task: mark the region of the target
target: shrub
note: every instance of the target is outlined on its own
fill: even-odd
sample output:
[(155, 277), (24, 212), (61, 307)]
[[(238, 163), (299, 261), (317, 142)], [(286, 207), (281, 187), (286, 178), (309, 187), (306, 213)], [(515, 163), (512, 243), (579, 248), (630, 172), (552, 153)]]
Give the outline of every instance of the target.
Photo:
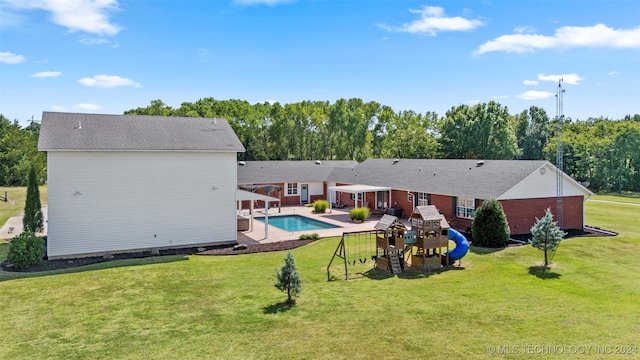
[(31, 232), (23, 232), (18, 236), (11, 240), (11, 243), (8, 252), (7, 259), (13, 266), (19, 269), (22, 269), (38, 265), (44, 258), (46, 250), (44, 240)]
[(367, 219), (369, 216), (369, 208), (365, 207), (361, 207), (359, 208), (355, 208), (350, 211), (350, 219), (353, 220), (363, 221)]
[(324, 200), (317, 200), (313, 203), (314, 211), (314, 212), (319, 213), (325, 213), (326, 209), (330, 206), (329, 205), (328, 201)]
[(477, 209), (472, 226), (472, 234), (475, 245), (486, 247), (502, 247), (506, 245), (508, 241), (510, 233), (509, 227), (502, 206), (499, 201), (492, 199), (483, 202), (481, 207)]
[(317, 240), (319, 239), (319, 235), (318, 233), (315, 233), (311, 234), (301, 234), (299, 237), (300, 240), (309, 240), (307, 239)]

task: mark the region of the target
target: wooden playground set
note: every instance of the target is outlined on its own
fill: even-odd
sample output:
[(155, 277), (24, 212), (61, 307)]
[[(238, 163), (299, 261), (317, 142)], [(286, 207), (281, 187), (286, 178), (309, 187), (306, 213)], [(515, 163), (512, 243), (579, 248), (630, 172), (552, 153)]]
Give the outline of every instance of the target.
[[(469, 246), (465, 236), (450, 227), (447, 221), (434, 205), (427, 206), (418, 206), (409, 218), (411, 229), (407, 228), (401, 220), (391, 215), (384, 215), (372, 230), (352, 232), (344, 232), (327, 268), (327, 275), (330, 280), (330, 269), (334, 259), (338, 258), (342, 259), (344, 264), (345, 278), (349, 280), (349, 273), (348, 268), (358, 263), (364, 264), (370, 259), (376, 268), (396, 275), (406, 270), (431, 271), (452, 265), (466, 255)], [(453, 240), (456, 245), (452, 251), (449, 247), (449, 240)]]

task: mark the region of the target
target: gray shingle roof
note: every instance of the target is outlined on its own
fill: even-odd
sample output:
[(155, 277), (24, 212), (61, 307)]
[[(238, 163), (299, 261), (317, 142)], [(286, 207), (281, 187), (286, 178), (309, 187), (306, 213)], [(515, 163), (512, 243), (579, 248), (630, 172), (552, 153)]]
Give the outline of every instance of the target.
[(331, 173), (335, 168), (346, 168), (351, 169), (359, 164), (355, 161), (322, 161), (318, 164), (313, 161), (245, 161), (244, 166), (238, 165), (238, 184), (245, 184), (277, 183), (292, 182), (319, 182), (328, 181)]
[(134, 150), (143, 151), (154, 150), (244, 152), (244, 147), (227, 121), (223, 119), (153, 116), (88, 114), (75, 113), (43, 112), (38, 148), (45, 151), (58, 150), (117, 151)]
[(548, 162), (540, 160), (485, 160), (481, 166), (476, 166), (479, 160), (421, 159), (401, 159), (396, 162), (391, 159), (368, 159), (351, 170), (339, 169), (333, 172), (330, 180), (340, 183), (388, 186), (395, 189), (445, 195), (467, 197), (481, 199), (493, 199), (498, 197)]

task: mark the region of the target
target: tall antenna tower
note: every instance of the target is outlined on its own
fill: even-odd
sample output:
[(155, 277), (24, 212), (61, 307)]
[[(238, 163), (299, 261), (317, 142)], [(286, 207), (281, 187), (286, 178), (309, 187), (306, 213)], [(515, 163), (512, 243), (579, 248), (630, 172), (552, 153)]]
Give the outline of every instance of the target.
[(556, 145), (556, 188), (557, 192), (556, 195), (557, 199), (556, 210), (557, 214), (556, 214), (558, 226), (562, 229), (563, 227), (563, 153), (562, 132), (564, 119), (563, 110), (563, 96), (565, 92), (564, 88), (562, 86), (563, 79), (561, 78), (558, 84), (556, 98), (556, 120), (557, 124)]

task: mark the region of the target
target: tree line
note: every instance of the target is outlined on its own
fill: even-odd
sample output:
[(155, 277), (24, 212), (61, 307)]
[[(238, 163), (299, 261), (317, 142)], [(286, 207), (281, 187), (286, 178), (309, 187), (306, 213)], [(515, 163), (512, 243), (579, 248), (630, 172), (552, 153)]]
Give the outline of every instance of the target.
[(22, 128), (17, 120), (11, 121), (0, 114), (0, 186), (26, 186), (27, 182), (27, 177), (31, 164), (35, 166), (37, 177), (42, 182), (46, 177), (46, 154), (42, 152), (38, 151), (37, 147), (40, 125), (34, 122), (23, 128)]
[[(268, 103), (251, 104), (243, 100), (217, 100), (213, 98), (204, 98), (194, 102), (184, 102), (176, 109), (159, 100), (151, 101), (150, 105), (129, 110), (124, 114), (195, 117), (218, 117), (227, 119), (247, 150), (237, 155), (239, 160), (352, 160), (363, 161), (370, 158), (521, 159), (556, 161), (556, 140), (559, 122), (562, 126), (563, 160), (565, 172), (577, 180), (588, 184), (593, 191), (640, 191), (640, 115), (627, 116), (623, 119), (591, 118), (584, 121), (550, 118), (544, 109), (535, 106), (514, 115), (504, 106), (494, 101), (472, 105), (452, 106), (443, 117), (434, 112), (419, 113), (409, 110), (396, 112), (391, 107), (355, 98), (338, 100), (333, 103), (326, 101), (304, 101), (290, 104)], [(45, 176), (46, 157), (36, 149), (39, 126), (34, 123), (23, 129), (0, 116), (0, 185), (23, 185), (26, 181), (26, 174), (30, 160), (37, 163), (41, 176)]]
[(439, 158), (547, 160), (556, 164), (556, 142), (559, 122), (562, 126), (563, 160), (565, 172), (595, 191), (640, 191), (640, 115), (627, 116), (623, 119), (591, 118), (584, 121), (550, 118), (544, 109), (534, 106), (515, 115), (510, 114), (508, 108), (494, 101), (472, 105), (453, 106), (443, 117), (433, 112), (422, 114), (410, 110), (396, 112), (390, 107), (374, 102), (365, 102), (358, 98), (340, 99), (333, 103), (326, 101), (305, 101), (291, 104), (267, 103), (252, 104), (242, 100), (217, 100), (213, 98), (204, 98), (194, 102), (185, 102), (175, 109), (156, 99), (149, 106), (128, 110), (125, 114), (203, 117), (221, 117), (227, 119), (246, 148), (246, 152), (239, 155), (239, 160), (307, 160), (324, 159), (364, 161), (368, 158)]

